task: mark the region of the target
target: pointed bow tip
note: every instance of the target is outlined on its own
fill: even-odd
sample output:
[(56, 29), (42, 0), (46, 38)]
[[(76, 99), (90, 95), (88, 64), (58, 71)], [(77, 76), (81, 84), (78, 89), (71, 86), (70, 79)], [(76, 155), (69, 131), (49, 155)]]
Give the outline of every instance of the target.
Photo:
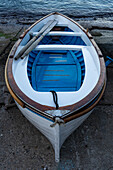
[(60, 13), (58, 12), (53, 12), (54, 15), (60, 15)]

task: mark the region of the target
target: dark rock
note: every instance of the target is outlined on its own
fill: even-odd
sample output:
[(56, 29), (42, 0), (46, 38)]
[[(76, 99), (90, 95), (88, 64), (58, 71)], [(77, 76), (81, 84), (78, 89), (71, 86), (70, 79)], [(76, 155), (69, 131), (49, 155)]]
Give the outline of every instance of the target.
[(91, 31), (92, 36), (102, 36), (102, 33), (100, 32), (95, 31)]
[(1, 24), (7, 24), (9, 22), (5, 21), (1, 21)]

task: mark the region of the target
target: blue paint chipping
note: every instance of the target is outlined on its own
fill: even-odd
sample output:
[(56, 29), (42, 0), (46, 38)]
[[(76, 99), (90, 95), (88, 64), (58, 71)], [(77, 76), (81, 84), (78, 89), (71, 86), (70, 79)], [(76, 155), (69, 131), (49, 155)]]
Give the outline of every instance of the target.
[[(37, 91), (44, 92), (54, 91), (58, 92), (73, 91), (78, 91), (80, 88), (84, 80), (85, 72), (85, 65), (83, 56), (82, 51), (78, 50), (73, 50), (75, 51), (69, 50), (57, 50), (59, 51), (51, 50), (45, 50), (41, 51), (34, 51), (30, 52), (28, 61), (27, 70), (29, 80), (33, 89)], [(77, 42), (79, 44), (86, 45), (80, 37), (70, 37), (60, 36), (59, 38), (63, 44), (69, 43), (67, 44), (72, 44)], [(45, 37), (43, 41), (43, 43), (45, 43), (53, 41), (51, 37), (50, 41), (49, 37)], [(58, 40), (57, 38), (56, 43)]]

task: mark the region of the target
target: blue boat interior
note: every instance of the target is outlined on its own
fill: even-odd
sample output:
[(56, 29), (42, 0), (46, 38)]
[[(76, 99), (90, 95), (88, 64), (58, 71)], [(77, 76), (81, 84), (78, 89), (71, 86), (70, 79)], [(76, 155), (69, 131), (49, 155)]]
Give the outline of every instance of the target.
[(73, 51), (69, 50), (63, 51), (54, 51), (50, 50), (52, 51), (32, 51), (29, 56), (27, 68), (28, 77), (31, 85), (34, 90), (44, 92), (53, 91), (51, 90), (58, 91), (75, 91), (79, 90), (83, 82), (85, 74), (85, 66), (82, 51)]
[[(27, 72), (30, 83), (33, 89), (37, 91), (43, 92), (47, 92), (52, 91), (61, 92), (78, 91), (80, 88), (84, 80), (85, 72), (85, 65), (83, 55), (81, 50), (73, 50), (75, 51), (69, 50), (56, 50), (58, 51), (52, 50), (44, 50), (38, 51), (34, 50), (30, 52), (28, 60), (27, 68)], [(86, 45), (82, 39), (81, 38), (81, 37), (76, 36), (70, 37), (72, 36), (59, 36), (55, 37), (51, 36), (45, 36), (41, 42), (39, 43), (42, 44), (65, 44)], [(67, 27), (65, 31), (70, 31)]]
[[(41, 41), (39, 44), (39, 45), (50, 44), (56, 44), (71, 45), (82, 45), (86, 46), (85, 42), (80, 38), (82, 37), (76, 36), (52, 36), (46, 35)], [(73, 32), (70, 28), (66, 27), (62, 30), (62, 29), (59, 31), (72, 32)]]

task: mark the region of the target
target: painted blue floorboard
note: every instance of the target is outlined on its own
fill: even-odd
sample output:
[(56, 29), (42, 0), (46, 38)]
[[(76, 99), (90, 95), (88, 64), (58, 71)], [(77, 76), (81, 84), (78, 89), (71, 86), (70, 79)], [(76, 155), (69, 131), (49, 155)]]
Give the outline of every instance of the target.
[[(67, 51), (69, 50), (64, 51), (60, 50), (61, 51), (53, 51), (47, 50), (49, 51), (43, 51), (37, 52), (37, 56), (35, 51), (35, 55), (34, 62), (32, 57), (32, 63), (31, 60), (32, 53), (29, 57), (28, 64), (28, 76), (32, 86), (34, 90), (39, 91), (43, 91), (41, 92), (48, 91), (52, 91), (50, 90), (59, 91), (76, 91), (80, 88), (84, 78), (85, 74), (85, 67), (83, 58), (82, 51)], [(79, 54), (79, 58), (77, 57)]]
[(77, 82), (77, 66), (75, 65), (70, 65), (72, 66), (68, 65), (64, 66), (62, 65), (58, 66), (54, 65), (52, 66), (49, 65), (45, 66), (37, 66), (36, 69), (36, 78), (37, 90), (40, 91), (50, 91), (55, 89), (57, 91), (61, 91), (59, 90), (64, 89), (66, 91), (70, 89), (75, 91), (77, 86), (76, 84)]

